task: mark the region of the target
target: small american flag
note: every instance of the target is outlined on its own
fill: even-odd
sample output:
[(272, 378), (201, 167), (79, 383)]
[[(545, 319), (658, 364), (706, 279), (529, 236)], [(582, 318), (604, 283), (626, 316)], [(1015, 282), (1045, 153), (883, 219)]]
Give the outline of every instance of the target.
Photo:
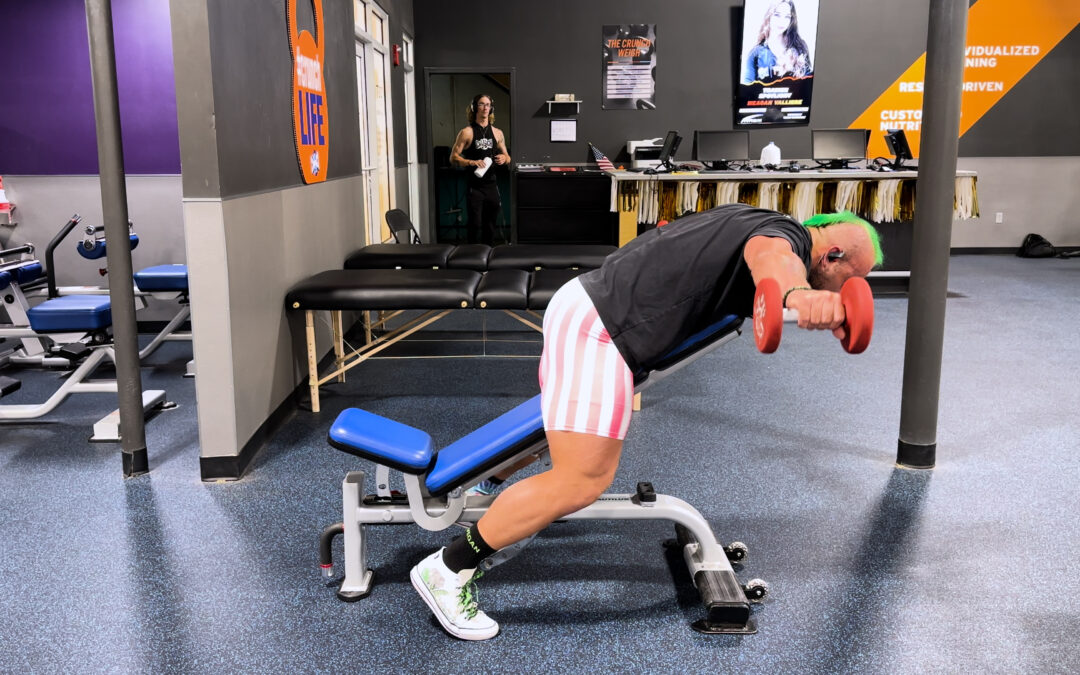
[(615, 167), (608, 157), (606, 156), (593, 145), (589, 142), (589, 146), (596, 161), (600, 169), (607, 171), (616, 171)]

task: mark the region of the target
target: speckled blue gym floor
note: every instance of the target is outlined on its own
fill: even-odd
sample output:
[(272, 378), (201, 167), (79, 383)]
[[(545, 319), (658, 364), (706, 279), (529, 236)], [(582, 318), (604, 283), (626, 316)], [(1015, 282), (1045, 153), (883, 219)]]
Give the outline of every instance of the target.
[[(142, 371), (145, 388), (164, 388), (179, 407), (147, 422), (150, 474), (124, 480), (118, 445), (87, 443), (90, 424), (116, 405), (109, 395), (77, 395), (41, 421), (0, 425), (0, 672), (524, 672), (955, 673), (1080, 672), (1080, 524), (1080, 260), (1023, 260), (1007, 256), (967, 256), (951, 259), (936, 468), (920, 472), (896, 468), (907, 302), (903, 297), (878, 298), (875, 337), (866, 355), (851, 357), (828, 335), (789, 330), (778, 354), (760, 355), (746, 334), (648, 391), (633, 424), (612, 492), (629, 492), (641, 479), (698, 507), (723, 542), (745, 541), (750, 551), (739, 578), (768, 580), (772, 593), (753, 613), (757, 635), (705, 637), (689, 627), (704, 611), (681, 561), (661, 545), (674, 531), (664, 522), (578, 522), (553, 525), (518, 556), (480, 581), (480, 605), (502, 624), (502, 634), (487, 642), (465, 643), (445, 635), (407, 581), (411, 565), (451, 536), (410, 526), (370, 528), (369, 563), (376, 575), (373, 592), (361, 602), (343, 603), (334, 595), (341, 573), (341, 542), (335, 544), (335, 579), (318, 576), (317, 539), (323, 527), (341, 519), (340, 486), (345, 472), (372, 466), (326, 445), (329, 422), (345, 407), (361, 407), (429, 431), (440, 447), (537, 392), (535, 358), (376, 359), (350, 371), (349, 382), (327, 387), (320, 415), (298, 409), (274, 435), (239, 482), (201, 482), (193, 382), (181, 378), (191, 345), (167, 342)], [(25, 387), (3, 403), (38, 402), (56, 385), (57, 374), (18, 372)], [(478, 329), (479, 316), (461, 312), (436, 338)], [(512, 347), (522, 354), (539, 353), (526, 335)], [(497, 313), (486, 313), (491, 337), (499, 337)]]

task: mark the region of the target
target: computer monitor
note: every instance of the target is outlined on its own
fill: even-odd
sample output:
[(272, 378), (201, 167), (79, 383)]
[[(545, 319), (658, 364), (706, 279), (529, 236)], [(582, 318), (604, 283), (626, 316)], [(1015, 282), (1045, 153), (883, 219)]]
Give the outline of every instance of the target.
[(695, 130), (694, 136), (693, 159), (703, 162), (707, 167), (716, 170), (731, 170), (730, 162), (745, 162), (749, 160), (749, 131), (717, 131)]
[(658, 169), (662, 170), (671, 167), (671, 160), (678, 148), (682, 140), (677, 131), (669, 131), (666, 136), (660, 152)]
[(870, 131), (866, 129), (813, 129), (812, 134), (812, 158), (825, 168), (836, 169), (849, 168), (849, 163), (853, 161), (865, 160)]
[(886, 143), (890, 153), (895, 156), (891, 166), (895, 169), (901, 168), (905, 160), (914, 160), (904, 130), (900, 129), (888, 129), (884, 137)]

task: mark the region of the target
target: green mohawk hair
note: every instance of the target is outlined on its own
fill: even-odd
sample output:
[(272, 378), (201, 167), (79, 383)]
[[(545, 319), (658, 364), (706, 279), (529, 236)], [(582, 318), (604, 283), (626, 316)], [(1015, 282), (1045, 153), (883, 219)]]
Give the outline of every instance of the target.
[(874, 267), (879, 266), (883, 264), (884, 257), (879, 234), (874, 226), (851, 211), (842, 211), (831, 214), (817, 214), (803, 222), (804, 227), (812, 228), (825, 227), (831, 225), (843, 223), (856, 224), (861, 226), (867, 231), (873, 247), (875, 260)]

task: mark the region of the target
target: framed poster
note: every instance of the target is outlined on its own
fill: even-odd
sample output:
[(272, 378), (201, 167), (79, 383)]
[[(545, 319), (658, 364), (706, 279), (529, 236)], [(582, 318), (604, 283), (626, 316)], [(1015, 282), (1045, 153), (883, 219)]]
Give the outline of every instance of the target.
[(655, 109), (656, 28), (656, 24), (603, 25), (603, 61), (602, 65), (603, 81), (602, 109)]
[(819, 0), (745, 0), (741, 59), (736, 93), (734, 126), (804, 125), (809, 124), (814, 70)]

